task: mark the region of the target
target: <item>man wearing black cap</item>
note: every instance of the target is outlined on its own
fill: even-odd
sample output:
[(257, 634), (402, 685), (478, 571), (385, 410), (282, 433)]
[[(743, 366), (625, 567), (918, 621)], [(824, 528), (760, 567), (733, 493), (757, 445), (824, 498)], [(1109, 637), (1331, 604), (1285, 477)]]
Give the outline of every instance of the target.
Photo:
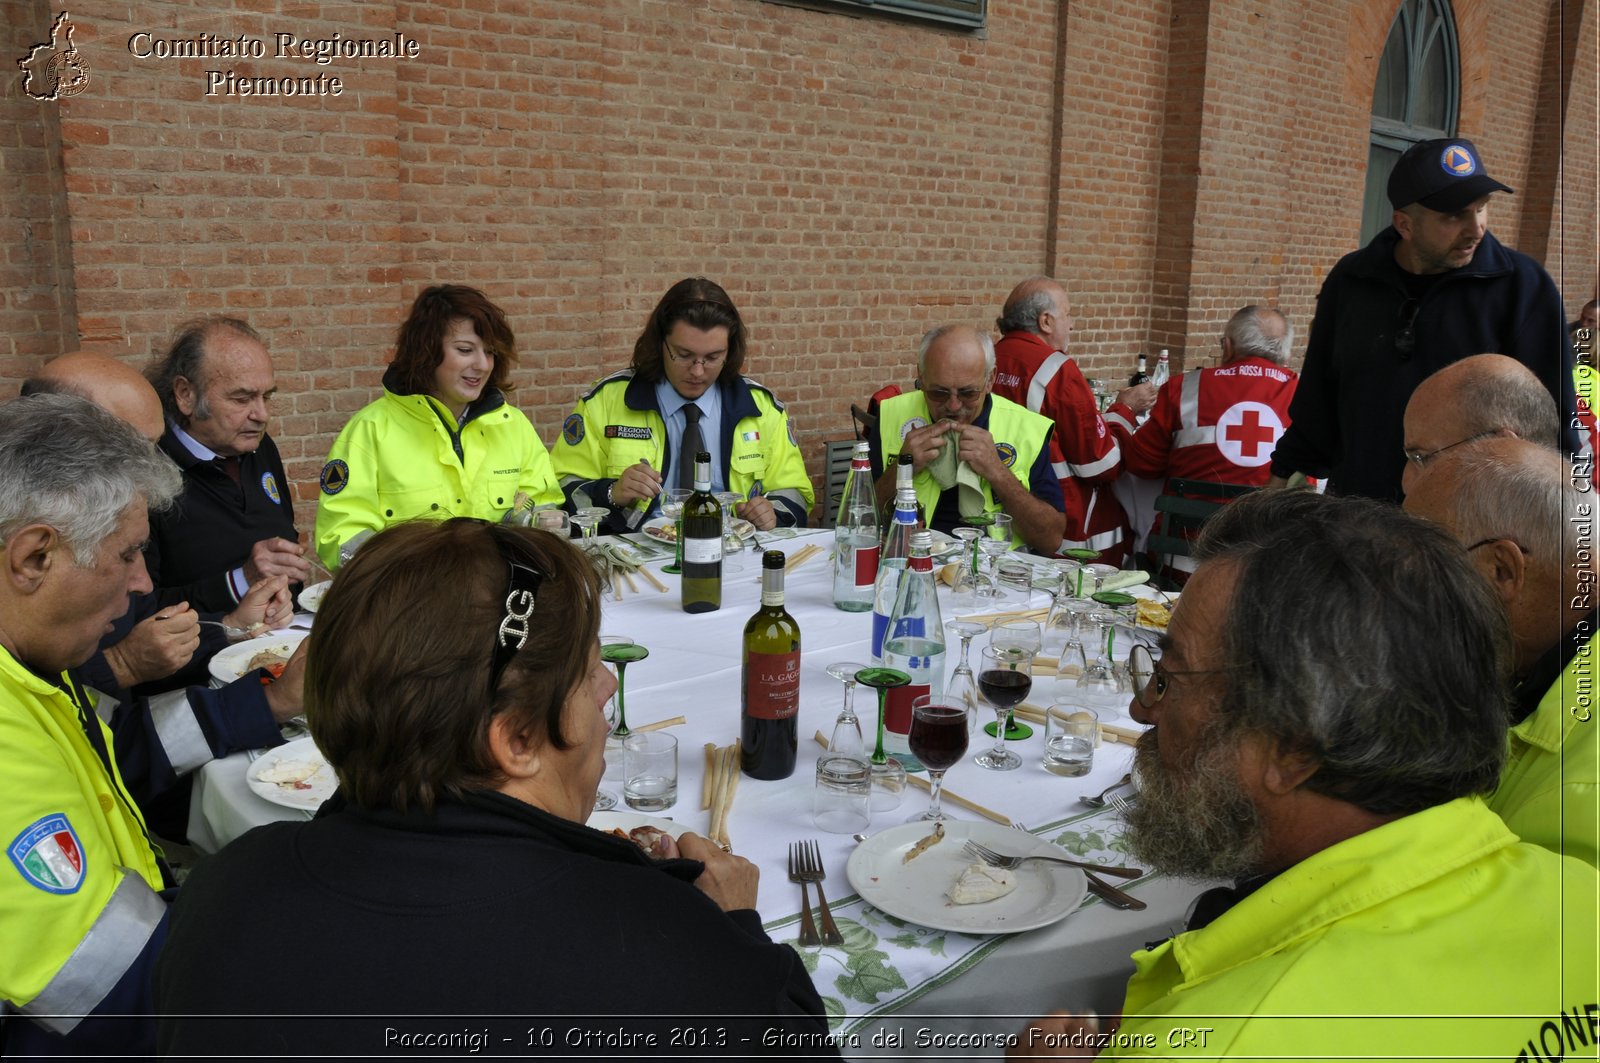
[[(1420, 381), (1447, 364), (1478, 353), (1499, 352), (1526, 364), (1550, 390), (1568, 426), (1573, 408), (1572, 361), (1560, 295), (1547, 273), (1531, 258), (1501, 245), (1487, 230), (1489, 195), (1513, 190), (1489, 176), (1473, 143), (1453, 137), (1416, 144), (1398, 160), (1387, 184), (1393, 223), (1365, 248), (1345, 256), (1329, 274), (1318, 297), (1300, 384), (1290, 409), (1290, 426), (1279, 441), (1271, 464), (1274, 485), (1297, 473), (1330, 478), (1332, 492), (1398, 501), (1404, 463), (1402, 422), (1407, 400)], [(1564, 427), (1564, 447), (1576, 449), (1575, 434)]]

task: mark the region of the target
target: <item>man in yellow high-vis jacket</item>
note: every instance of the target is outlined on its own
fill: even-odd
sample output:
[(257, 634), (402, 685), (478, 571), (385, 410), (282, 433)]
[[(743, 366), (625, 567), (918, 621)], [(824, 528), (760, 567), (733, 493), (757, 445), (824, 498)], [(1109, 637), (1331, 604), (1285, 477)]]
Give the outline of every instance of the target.
[(1136, 771), (1143, 785), (1127, 821), (1133, 855), (1168, 874), (1234, 880), (1198, 898), (1184, 933), (1136, 953), (1118, 1028), (1090, 1016), (1055, 1015), (1021, 1032), (1014, 1055), (1095, 1055), (1105, 1058), (1535, 1059), (1593, 1057), (1600, 986), (1596, 950), (1600, 871), (1519, 840), (1481, 799), (1495, 787), (1505, 755), (1504, 658), (1510, 636), (1492, 590), (1445, 530), (1382, 502), (1279, 490), (1247, 495), (1209, 520), (1197, 548), (1201, 561), (1172, 617), (1158, 661), (1137, 647), (1131, 661), (1134, 719), (1153, 725), (1138, 744)]
[(130, 595), (152, 590), (141, 552), (149, 534), (147, 513), (167, 507), (182, 487), (178, 470), (131, 427), (82, 399), (40, 394), (0, 406), (0, 721), (0, 948), (0, 1055), (153, 1054), (149, 975), (165, 933), (168, 891), (174, 884), (112, 757), (112, 735), (71, 670), (88, 659), (111, 624), (127, 610)]
[(911, 454), (915, 488), (928, 526), (947, 533), (969, 516), (1003, 511), (1012, 517), (1014, 540), (1048, 556), (1059, 552), (1066, 524), (1060, 483), (1050, 461), (1051, 420), (991, 393), (995, 370), (995, 347), (990, 337), (968, 326), (951, 325), (932, 330), (924, 337), (918, 353), (919, 389), (887, 399), (880, 406), (878, 431), (869, 441), (879, 506), (886, 504), (894, 494), (897, 456)]

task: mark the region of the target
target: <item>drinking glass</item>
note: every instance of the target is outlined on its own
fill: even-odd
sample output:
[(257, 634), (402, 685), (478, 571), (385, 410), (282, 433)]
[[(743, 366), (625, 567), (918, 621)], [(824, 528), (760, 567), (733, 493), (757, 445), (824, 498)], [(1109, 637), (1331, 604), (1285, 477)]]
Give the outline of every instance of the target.
[(662, 515), (674, 521), (675, 534), (674, 539), (675, 548), (673, 561), (662, 569), (665, 574), (681, 574), (682, 554), (682, 512), (688, 497), (693, 493), (691, 489), (679, 487), (664, 488), (659, 497), (659, 504)]
[(967, 708), (969, 731), (976, 725), (978, 694), (975, 675), (970, 664), (970, 646), (973, 638), (985, 630), (982, 624), (970, 621), (952, 621), (946, 624), (947, 630), (958, 637), (960, 641), (958, 664), (952, 674), (946, 688), (949, 697)]
[(828, 748), (829, 752), (865, 757), (865, 745), (859, 721), (853, 709), (853, 697), (858, 673), (870, 666), (861, 663), (848, 661), (834, 663), (827, 666), (827, 673), (844, 685), (843, 706), (836, 720)]
[[(621, 776), (623, 763), (622, 734), (617, 733), (618, 705), (622, 689), (619, 667), (619, 678), (617, 691), (607, 703), (605, 709), (606, 720), (610, 728), (606, 742), (604, 778), (608, 779)], [(606, 659), (608, 648), (633, 644), (633, 638), (622, 635), (602, 635), (600, 639), (602, 661)], [(598, 790), (593, 810), (605, 811), (615, 808), (619, 800), (616, 795), (606, 790)]]
[(964, 705), (944, 697), (926, 695), (913, 700), (913, 715), (909, 738), (912, 753), (928, 768), (931, 793), (929, 807), (925, 812), (911, 817), (911, 821), (927, 820), (936, 821), (944, 819), (940, 803), (943, 774), (965, 754), (968, 743), (967, 712)]
[[(1105, 580), (1121, 571), (1112, 565), (1097, 563), (1085, 565), (1084, 596), (1090, 596), (1101, 591)], [(1092, 576), (1093, 584), (1092, 589), (1088, 583)]]
[(1011, 549), (1012, 531), (1012, 516), (1001, 511), (987, 515), (990, 523), (984, 530), (984, 535), (979, 541), (983, 553), (989, 560), (990, 595), (997, 597), (1000, 593), (996, 576), (996, 567), (999, 557)]
[(1068, 574), (1069, 581), (1066, 585), (1072, 597), (1085, 598), (1096, 590), (1094, 576), (1087, 571), (1087, 566), (1095, 562), (1099, 555), (1097, 551), (1085, 548), (1074, 548), (1062, 551), (1062, 556), (1076, 565)]
[[(1024, 620), (1015, 620), (996, 625), (990, 631), (990, 647), (1012, 647), (1025, 653), (1030, 673), (1033, 658), (1037, 656), (1042, 645), (1042, 633), (1038, 622)], [(1028, 725), (1017, 721), (1013, 714), (1007, 713), (1005, 739), (1012, 741), (1022, 740), (1032, 736), (1034, 730)], [(994, 736), (996, 724), (985, 726), (985, 733)]]
[(869, 667), (856, 672), (857, 681), (876, 690), (878, 699), (878, 715), (875, 750), (870, 759), (872, 780), (872, 811), (885, 811), (898, 807), (906, 785), (906, 771), (900, 761), (887, 755), (884, 749), (884, 740), (887, 694), (888, 690), (909, 684), (910, 676), (902, 671), (881, 667)]
[(735, 506), (745, 501), (744, 496), (732, 491), (723, 491), (714, 493), (721, 506), (723, 519), (724, 561), (726, 566), (728, 557), (743, 550), (744, 542), (733, 532), (732, 523), (736, 518)]
[(663, 811), (675, 804), (678, 793), (678, 741), (672, 734), (657, 732), (634, 732), (624, 739), (624, 798), (629, 808), (649, 812)]
[(990, 645), (982, 650), (983, 662), (979, 673), (978, 684), (980, 691), (996, 710), (996, 724), (990, 732), (996, 739), (994, 748), (974, 758), (981, 768), (1000, 771), (1013, 770), (1021, 765), (1021, 757), (1005, 748), (1007, 732), (1003, 725), (1009, 711), (1026, 698), (1031, 690), (1031, 653), (1015, 647)]
[(975, 608), (979, 590), (979, 548), (977, 542), (981, 534), (980, 528), (968, 525), (954, 528), (952, 533), (961, 541), (959, 568), (952, 590), (952, 599), (958, 608)]
[(530, 523), (534, 527), (559, 535), (564, 538), (570, 537), (570, 518), (566, 511), (556, 506), (548, 505), (535, 508), (532, 512)]
[(1042, 765), (1047, 772), (1058, 776), (1079, 777), (1088, 774), (1092, 767), (1095, 746), (1098, 740), (1098, 714), (1094, 709), (1075, 701), (1055, 701), (1047, 711), (1045, 745)]
[(1115, 696), (1121, 692), (1121, 684), (1115, 675), (1111, 663), (1111, 640), (1114, 636), (1114, 628), (1118, 618), (1117, 614), (1103, 611), (1085, 613), (1084, 620), (1087, 630), (1093, 633), (1093, 642), (1085, 651), (1089, 658), (1077, 682), (1077, 686), (1081, 694)]

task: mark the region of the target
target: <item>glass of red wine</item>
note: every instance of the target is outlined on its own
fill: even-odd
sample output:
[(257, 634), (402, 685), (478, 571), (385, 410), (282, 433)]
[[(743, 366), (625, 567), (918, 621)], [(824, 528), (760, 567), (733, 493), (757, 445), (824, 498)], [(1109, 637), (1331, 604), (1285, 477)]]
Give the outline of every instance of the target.
[(944, 820), (940, 801), (944, 772), (965, 754), (968, 743), (967, 710), (964, 704), (946, 697), (928, 695), (914, 698), (912, 722), (908, 738), (911, 751), (928, 768), (931, 794), (929, 807), (926, 811), (912, 817), (908, 822)]
[(982, 663), (978, 676), (978, 686), (982, 695), (996, 710), (995, 744), (993, 748), (975, 757), (975, 762), (985, 769), (1000, 771), (1016, 770), (1021, 764), (1021, 758), (1006, 748), (1006, 718), (1011, 709), (1026, 699), (1031, 690), (1032, 651), (1024, 648), (1006, 645), (991, 645), (983, 649)]

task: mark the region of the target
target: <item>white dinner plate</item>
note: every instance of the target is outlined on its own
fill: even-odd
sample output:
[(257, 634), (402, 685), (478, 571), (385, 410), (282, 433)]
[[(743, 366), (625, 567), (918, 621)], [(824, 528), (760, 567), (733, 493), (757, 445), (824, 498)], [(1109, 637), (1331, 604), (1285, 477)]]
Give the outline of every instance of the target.
[(961, 546), (961, 541), (950, 535), (936, 530), (929, 529), (932, 539), (930, 556), (936, 559), (942, 559), (957, 551)]
[(299, 606), (304, 610), (312, 613), (316, 613), (323, 597), (331, 586), (332, 580), (327, 580), (304, 587), (298, 596)]
[(302, 630), (286, 630), (232, 645), (218, 652), (209, 663), (209, 671), (214, 680), (224, 685), (238, 679), (249, 671), (249, 662), (258, 654), (269, 651), (287, 658), (310, 633)]
[(626, 832), (641, 826), (652, 826), (678, 839), (686, 830), (684, 826), (671, 820), (618, 809), (593, 812), (587, 822), (588, 826), (604, 832), (619, 828)]
[(676, 521), (665, 517), (657, 517), (647, 521), (640, 527), (640, 531), (654, 540), (670, 545), (676, 545)]
[[(335, 793), (338, 779), (311, 737), (307, 736), (265, 752), (251, 763), (246, 775), (247, 784), (253, 792), (267, 801), (295, 809), (314, 810)], [(275, 783), (262, 780), (259, 775), (286, 762), (315, 769), (297, 783)]]
[(957, 906), (946, 897), (963, 870), (977, 860), (963, 851), (964, 842), (969, 838), (1005, 854), (1062, 853), (1060, 849), (1035, 836), (987, 822), (945, 820), (946, 837), (907, 864), (902, 862), (905, 853), (933, 830), (931, 823), (915, 822), (889, 828), (864, 841), (851, 853), (846, 872), (852, 887), (867, 902), (889, 914), (930, 928), (972, 934), (1014, 933), (1039, 928), (1059, 921), (1078, 907), (1087, 893), (1086, 877), (1076, 868), (1033, 861), (1017, 868), (1018, 886), (1012, 893), (989, 902)]

